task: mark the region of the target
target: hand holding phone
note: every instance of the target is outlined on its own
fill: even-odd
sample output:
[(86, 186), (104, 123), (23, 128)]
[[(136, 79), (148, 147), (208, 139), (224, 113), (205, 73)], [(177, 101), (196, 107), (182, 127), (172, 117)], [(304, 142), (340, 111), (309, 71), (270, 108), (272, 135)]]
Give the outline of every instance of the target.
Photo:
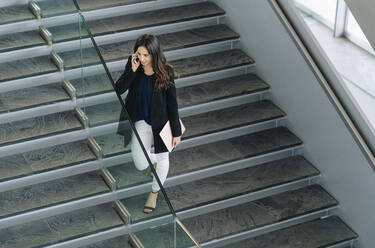
[(135, 72), (138, 68), (140, 64), (138, 56), (136, 54), (132, 54), (131, 62), (132, 64), (132, 70)]

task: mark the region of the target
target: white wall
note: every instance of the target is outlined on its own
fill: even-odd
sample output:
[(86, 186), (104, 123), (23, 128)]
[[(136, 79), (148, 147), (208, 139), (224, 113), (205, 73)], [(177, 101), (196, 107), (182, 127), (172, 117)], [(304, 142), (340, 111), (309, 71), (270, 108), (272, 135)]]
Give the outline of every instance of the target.
[[(352, 136), (310, 68), (272, 9), (268, 1), (264, 0), (211, 0), (226, 10), (227, 14), (228, 25), (241, 35), (241, 42), (243, 46), (243, 50), (256, 60), (257, 74), (271, 85), (271, 97), (273, 102), (279, 106), (287, 113), (288, 118), (287, 127), (302, 139), (305, 145), (304, 156), (320, 170), (323, 176), (321, 184), (341, 203), (340, 215), (360, 236), (360, 247), (372, 248), (375, 235), (374, 225), (375, 221), (375, 173)], [(335, 72), (331, 71), (330, 79), (336, 77)], [(288, 0), (282, 1), (287, 5)]]

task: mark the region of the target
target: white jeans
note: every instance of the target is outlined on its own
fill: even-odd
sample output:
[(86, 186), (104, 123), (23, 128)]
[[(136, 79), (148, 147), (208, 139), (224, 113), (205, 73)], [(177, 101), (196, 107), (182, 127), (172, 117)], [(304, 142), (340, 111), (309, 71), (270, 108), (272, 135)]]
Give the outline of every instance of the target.
[[(164, 184), (165, 180), (166, 180), (169, 169), (169, 152), (159, 153), (151, 153), (151, 147), (153, 140), (153, 134), (151, 126), (143, 120), (135, 122), (135, 127), (145, 148), (150, 159), (152, 163), (157, 163), (156, 172), (162, 184)], [(134, 133), (132, 135), (131, 145), (132, 157), (136, 168), (141, 171), (145, 170), (149, 165), (140, 145)], [(155, 177), (154, 176), (152, 184), (152, 190), (157, 191), (161, 190), (160, 188)]]

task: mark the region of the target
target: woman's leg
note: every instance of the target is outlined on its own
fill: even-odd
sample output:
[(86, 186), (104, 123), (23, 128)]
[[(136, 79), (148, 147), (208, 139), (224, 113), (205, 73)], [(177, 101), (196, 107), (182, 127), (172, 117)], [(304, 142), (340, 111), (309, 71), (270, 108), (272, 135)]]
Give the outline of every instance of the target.
[[(157, 162), (156, 157), (154, 153), (151, 153), (151, 146), (153, 138), (152, 130), (150, 125), (149, 125), (143, 120), (135, 122), (135, 127), (145, 148), (147, 153), (150, 158), (151, 162), (153, 163)], [(141, 171), (146, 169), (148, 166), (148, 162), (136, 137), (134, 133), (132, 134), (131, 147), (132, 157), (136, 168)]]
[[(165, 152), (163, 153), (159, 153), (155, 154), (157, 163), (156, 172), (162, 184), (163, 185), (167, 177), (169, 169), (169, 152)], [(160, 188), (155, 177), (153, 178), (152, 189), (154, 191), (158, 191), (161, 189)]]

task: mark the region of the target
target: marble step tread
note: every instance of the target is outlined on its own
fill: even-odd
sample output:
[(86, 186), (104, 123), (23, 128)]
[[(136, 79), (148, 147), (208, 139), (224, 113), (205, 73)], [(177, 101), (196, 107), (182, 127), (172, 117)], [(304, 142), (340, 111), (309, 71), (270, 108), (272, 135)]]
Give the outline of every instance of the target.
[[(254, 133), (238, 137), (216, 142), (176, 151), (170, 154), (170, 163), (169, 176), (179, 175), (184, 173), (217, 166), (226, 163), (236, 161), (271, 152), (284, 149), (298, 145), (302, 143), (297, 137), (284, 127), (280, 127)], [(116, 180), (117, 187), (123, 188), (147, 182), (151, 180), (149, 176), (149, 170), (140, 172), (135, 169), (134, 162), (125, 163), (107, 168)], [(122, 148), (119, 140), (117, 147), (112, 144), (117, 151)], [(130, 144), (125, 148), (130, 150)], [(110, 142), (108, 136), (107, 140)]]
[[(41, 8), (41, 12), (42, 17), (50, 17), (54, 16), (67, 14), (72, 13), (76, 13), (77, 9), (72, 0), (48, 0), (46, 1), (41, 1), (36, 4)], [(133, 4), (151, 1), (154, 0), (76, 0), (79, 6), (82, 11), (86, 11), (99, 9)]]
[(95, 243), (90, 245), (78, 247), (81, 248), (135, 248), (129, 244), (129, 237), (127, 234), (126, 236), (122, 236), (106, 240)]
[(32, 175), (64, 167), (76, 165), (82, 163), (96, 160), (96, 157), (91, 150), (86, 140), (84, 140), (53, 146), (46, 148), (4, 157), (0, 158), (0, 182), (10, 180), (16, 178)]
[(17, 121), (1, 124), (0, 125), (0, 146), (7, 145), (7, 144), (16, 143), (28, 140), (61, 133), (76, 130), (82, 129), (83, 127), (80, 122), (75, 115), (73, 111), (64, 111), (66, 112), (61, 112)]
[(233, 248), (231, 247), (242, 248), (254, 247), (261, 248), (320, 248), (329, 247), (336, 244), (350, 240), (356, 239), (358, 237), (337, 215), (323, 219), (318, 219), (275, 231), (259, 236), (239, 242), (224, 246), (221, 248)]
[[(264, 108), (268, 104), (269, 111), (259, 109), (257, 115), (252, 116), (238, 115), (230, 122), (226, 121), (219, 123), (212, 123), (203, 127), (199, 123), (194, 122), (195, 127), (190, 125), (190, 122), (188, 118), (194, 119), (194, 117), (185, 117), (188, 119), (183, 118), (187, 130), (182, 139), (188, 139), (188, 134), (196, 136), (214, 132), (216, 130), (228, 129), (242, 124), (260, 121), (265, 117), (266, 119), (272, 116), (275, 118), (283, 116), (283, 112), (276, 107), (271, 103), (267, 102), (263, 102), (258, 105), (259, 108), (263, 104)], [(102, 149), (104, 157), (107, 157), (129, 152), (131, 146), (124, 147), (124, 137), (115, 133), (111, 133), (94, 137), (96, 141)], [(280, 140), (279, 142), (273, 142), (273, 145), (280, 145), (283, 141), (288, 142), (293, 142), (293, 146), (296, 143), (300, 143), (300, 140), (288, 131), (278, 132), (276, 128), (274, 131), (267, 131), (272, 135), (277, 135), (284, 136), (284, 140)], [(248, 105), (243, 105), (249, 107), (247, 111), (251, 111), (251, 107), (255, 111), (257, 104), (250, 104)], [(226, 149), (225, 146), (234, 147), (228, 139), (228, 143), (222, 144), (222, 149)], [(258, 142), (266, 142), (265, 137), (261, 136)], [(132, 132), (128, 123), (128, 130), (125, 132)], [(200, 147), (210, 153), (210, 149)], [(201, 114), (197, 120), (206, 114)], [(179, 154), (180, 150), (173, 153), (175, 154)], [(211, 118), (210, 117), (209, 111), (207, 119)], [(194, 154), (196, 151), (189, 151)], [(202, 127), (204, 131), (199, 131)], [(267, 137), (268, 139), (272, 139), (272, 137)], [(216, 117), (214, 115), (211, 119)], [(239, 154), (237, 151), (235, 154)], [(232, 156), (236, 156), (233, 153)], [(191, 130), (189, 130), (191, 126)]]
[(14, 61), (0, 63), (0, 71), (2, 72), (0, 75), (0, 82), (34, 76), (48, 73), (57, 72), (58, 70), (52, 61), (50, 55), (45, 55), (47, 56), (42, 56), (38, 57), (30, 58)]
[[(88, 21), (87, 24), (93, 36), (95, 36), (127, 31), (149, 27), (186, 21), (196, 19), (223, 15), (225, 12), (216, 5), (209, 2), (201, 2), (203, 3), (192, 4), (181, 6), (166, 8), (152, 11), (148, 11), (139, 13), (113, 17), (97, 20)], [(53, 27), (48, 28), (53, 36), (53, 42), (60, 42), (79, 38), (80, 36), (79, 28), (76, 22), (72, 24), (70, 24)], [(82, 38), (82, 31), (81, 36)]]
[(69, 101), (71, 99), (70, 97), (63, 88), (60, 83), (54, 83), (45, 85), (27, 88), (11, 91), (0, 93), (0, 113), (16, 111), (29, 108), (65, 101)]
[(32, 31), (20, 32), (16, 33), (0, 35), (0, 53), (19, 49), (23, 49), (32, 47), (37, 46), (41, 46), (46, 44), (45, 40), (41, 37), (38, 30), (34, 30)]
[[(221, 24), (206, 27), (193, 29), (165, 34), (157, 35), (160, 45), (163, 49), (164, 52), (196, 46), (215, 42), (239, 38), (239, 35), (225, 25)], [(97, 52), (94, 47), (83, 49), (81, 58), (81, 53), (77, 50), (70, 51), (59, 53), (60, 57), (64, 60), (65, 69), (70, 69), (80, 67), (82, 59), (85, 66), (97, 64), (101, 63)], [(136, 40), (129, 40), (131, 41), (126, 41), (108, 44), (99, 46), (99, 50), (106, 62), (109, 62), (126, 59), (133, 53), (133, 48), (135, 44)]]
[(0, 247), (7, 248), (20, 248), (43, 247), (72, 239), (122, 226), (124, 224), (117, 213), (112, 207), (112, 203), (108, 203), (100, 205), (50, 217), (27, 223), (17, 226), (0, 230)]
[[(237, 67), (245, 65), (250, 65), (254, 64), (254, 60), (245, 53), (239, 49), (228, 50), (204, 55), (185, 58), (177, 60), (169, 61), (169, 63), (173, 65), (175, 72), (175, 78), (184, 78), (190, 76)], [(108, 92), (114, 91), (113, 87), (110, 80), (106, 74), (101, 73), (97, 75), (92, 75), (85, 77), (83, 84), (81, 79), (74, 79), (70, 81), (76, 89), (78, 97), (93, 95)], [(247, 80), (254, 81), (262, 81), (258, 78), (246, 79), (247, 76), (243, 76), (244, 78), (239, 77), (239, 78), (234, 77), (228, 80), (231, 84), (233, 81), (242, 80), (232, 86), (236, 88)], [(118, 71), (110, 73), (115, 83), (119, 77), (120, 77), (123, 71)], [(223, 79), (224, 81), (219, 80), (211, 83), (213, 84), (219, 83), (219, 86), (224, 85), (227, 79)], [(228, 86), (222, 89), (228, 89)], [(190, 87), (187, 91), (191, 91)], [(217, 91), (221, 91), (218, 88)], [(206, 86), (210, 87), (211, 85)]]
[[(189, 126), (185, 135), (185, 137), (190, 136), (190, 131), (193, 131), (192, 125), (197, 126), (201, 125), (202, 122), (198, 120), (207, 121), (203, 123), (210, 123), (205, 127), (209, 128), (216, 124), (220, 124), (219, 126), (226, 123), (233, 118), (251, 118), (255, 111), (258, 114), (253, 119), (267, 120), (267, 119), (280, 117), (285, 114), (274, 105), (268, 101), (263, 101), (260, 103), (253, 103), (245, 106), (245, 105), (240, 108), (236, 107), (226, 110), (219, 110), (201, 114), (195, 117), (187, 117), (183, 118), (183, 122)], [(102, 104), (94, 105), (85, 108), (85, 113), (89, 120), (90, 126), (96, 126), (116, 122), (118, 122), (122, 107), (121, 103), (116, 98), (116, 101)], [(206, 99), (215, 99), (219, 98), (226, 93), (228, 95), (228, 99), (233, 95), (237, 95), (240, 88), (233, 87), (233, 92), (219, 92), (219, 96), (210, 95), (219, 91), (212, 90), (211, 94), (207, 94)], [(199, 92), (200, 85), (195, 85), (198, 89), (194, 92)], [(236, 122), (234, 121), (230, 127), (236, 126)], [(185, 94), (184, 97), (190, 99), (189, 95)], [(180, 97), (177, 95), (177, 101), (180, 102)], [(245, 90), (240, 93), (249, 93)], [(205, 99), (203, 98), (200, 103), (202, 103)], [(180, 104), (180, 108), (184, 106)], [(249, 117), (245, 115), (249, 113)], [(264, 117), (260, 116), (264, 113)], [(234, 112), (230, 113), (231, 109)], [(245, 112), (241, 114), (242, 110)], [(239, 122), (237, 125), (241, 125)], [(195, 132), (197, 135), (199, 132)], [(181, 102), (184, 103), (183, 99)], [(186, 122), (192, 122), (190, 123), (185, 123)], [(272, 112), (273, 110), (277, 112)], [(252, 121), (247, 122), (251, 123)]]
[[(257, 191), (298, 180), (319, 175), (319, 171), (301, 156), (295, 156), (243, 169), (242, 169), (182, 184), (166, 188), (167, 195), (173, 207), (177, 212), (180, 211), (197, 207), (210, 203)], [(132, 222), (137, 222), (169, 213), (169, 209), (164, 200), (162, 194), (158, 202), (158, 208), (151, 214), (144, 214), (142, 210), (142, 206), (147, 198), (148, 194), (143, 194), (121, 200), (130, 214)]]
[[(319, 185), (313, 185), (304, 188), (275, 195), (239, 205), (215, 211), (205, 214), (182, 220), (183, 223), (197, 241), (201, 243), (246, 231), (252, 230), (263, 226), (272, 224), (290, 219), (324, 209), (337, 206), (337, 201), (331, 196)], [(136, 234), (139, 239), (145, 247), (170, 247), (168, 244), (170, 233), (156, 230), (152, 235), (144, 231)]]
[(15, 22), (23, 21), (28, 20), (35, 19), (34, 15), (31, 12), (28, 8), (28, 4), (17, 4), (19, 5), (14, 5), (3, 7), (0, 8), (0, 25)]
[(2, 218), (28, 211), (34, 210), (53, 205), (102, 193), (109, 192), (109, 189), (100, 175), (101, 172), (95, 171), (87, 173), (45, 182), (0, 193), (0, 218)]

